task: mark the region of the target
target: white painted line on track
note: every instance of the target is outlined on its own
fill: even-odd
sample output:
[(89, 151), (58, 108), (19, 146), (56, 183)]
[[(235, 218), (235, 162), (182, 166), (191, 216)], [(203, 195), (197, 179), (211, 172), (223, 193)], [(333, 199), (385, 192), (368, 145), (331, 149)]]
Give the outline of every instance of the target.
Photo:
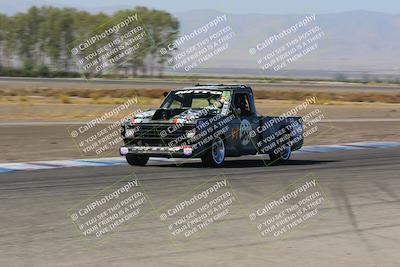
[[(123, 157), (108, 157), (110, 158), (79, 159), (63, 160), (41, 161), (18, 163), (6, 163), (0, 164), (0, 173), (4, 173), (18, 171), (24, 171), (37, 170), (61, 168), (72, 167), (102, 166), (126, 165), (127, 163)], [(383, 148), (391, 148), (400, 147), (400, 141), (395, 141), (389, 142), (360, 142), (332, 145), (326, 145), (304, 146), (301, 150), (293, 152), (294, 154), (313, 153), (328, 153), (338, 151)], [(197, 160), (198, 159), (172, 159), (152, 157), (149, 162), (169, 162)]]

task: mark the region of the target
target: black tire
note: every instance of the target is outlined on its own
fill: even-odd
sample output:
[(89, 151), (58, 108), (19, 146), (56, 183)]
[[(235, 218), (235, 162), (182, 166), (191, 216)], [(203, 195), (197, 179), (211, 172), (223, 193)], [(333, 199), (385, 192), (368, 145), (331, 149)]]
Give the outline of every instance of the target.
[(210, 146), (201, 157), (203, 165), (209, 167), (220, 167), (224, 164), (225, 158), (225, 154), (226, 150), (225, 149), (225, 145), (223, 139), (220, 137), (216, 137), (218, 138), (215, 138)]
[(127, 153), (126, 158), (127, 161), (130, 165), (135, 166), (145, 166), (147, 163), (149, 159), (149, 157), (148, 156), (144, 156), (128, 154)]
[(285, 139), (284, 143), (280, 144), (278, 144), (277, 148), (282, 148), (280, 153), (276, 154), (272, 152), (270, 153), (269, 154), (270, 159), (272, 164), (275, 165), (283, 163), (288, 161), (290, 158), (292, 150), (290, 144), (290, 136), (289, 134), (285, 134), (286, 139)]

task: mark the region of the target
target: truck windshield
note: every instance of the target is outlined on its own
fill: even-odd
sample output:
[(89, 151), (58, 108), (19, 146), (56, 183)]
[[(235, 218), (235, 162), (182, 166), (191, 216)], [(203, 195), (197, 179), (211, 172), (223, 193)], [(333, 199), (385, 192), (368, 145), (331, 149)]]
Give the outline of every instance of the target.
[(164, 101), (161, 106), (161, 108), (189, 108), (200, 109), (204, 108), (215, 109), (220, 112), (224, 106), (224, 104), (229, 104), (230, 98), (230, 91), (201, 90), (183, 90), (179, 91), (174, 91), (168, 94), (167, 98)]

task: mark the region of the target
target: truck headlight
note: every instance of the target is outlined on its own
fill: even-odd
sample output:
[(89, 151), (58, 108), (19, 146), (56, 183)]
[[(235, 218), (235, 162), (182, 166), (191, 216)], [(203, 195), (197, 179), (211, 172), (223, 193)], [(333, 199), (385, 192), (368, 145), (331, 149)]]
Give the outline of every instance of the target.
[(191, 130), (186, 133), (186, 137), (189, 138), (193, 138), (194, 137), (196, 133), (196, 129), (193, 129)]
[(125, 137), (128, 138), (134, 137), (135, 133), (135, 129), (126, 129), (125, 133)]
[(120, 150), (120, 155), (123, 156), (128, 154), (129, 153), (129, 149), (126, 147), (121, 147)]

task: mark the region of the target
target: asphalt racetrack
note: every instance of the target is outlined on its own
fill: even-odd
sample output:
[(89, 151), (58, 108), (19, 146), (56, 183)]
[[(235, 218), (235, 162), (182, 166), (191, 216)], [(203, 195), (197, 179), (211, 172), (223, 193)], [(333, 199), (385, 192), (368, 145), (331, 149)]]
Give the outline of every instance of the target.
[[(75, 167), (49, 170), (21, 171), (0, 174), (1, 220), (0, 266), (189, 266), (329, 266), (371, 266), (400, 267), (400, 175), (400, 148), (343, 151), (324, 153), (295, 154), (290, 162), (281, 166), (265, 166), (265, 162), (258, 157), (245, 157), (228, 160), (224, 168), (217, 169), (203, 168), (198, 161), (188, 162), (178, 166), (173, 163), (161, 162), (153, 163), (148, 166), (134, 168), (127, 165), (103, 167)], [(152, 205), (144, 207), (140, 216), (119, 227), (110, 235), (95, 239), (86, 238), (73, 223), (69, 211), (73, 207), (130, 174), (136, 176)], [(168, 227), (160, 218), (164, 206), (212, 178), (221, 175), (227, 179), (237, 200), (229, 208), (229, 214), (203, 229), (201, 235), (175, 240), (170, 234)], [(263, 238), (249, 217), (249, 210), (275, 195), (285, 191), (292, 182), (305, 177), (314, 177), (325, 197), (325, 202), (317, 215), (273, 240)]]

